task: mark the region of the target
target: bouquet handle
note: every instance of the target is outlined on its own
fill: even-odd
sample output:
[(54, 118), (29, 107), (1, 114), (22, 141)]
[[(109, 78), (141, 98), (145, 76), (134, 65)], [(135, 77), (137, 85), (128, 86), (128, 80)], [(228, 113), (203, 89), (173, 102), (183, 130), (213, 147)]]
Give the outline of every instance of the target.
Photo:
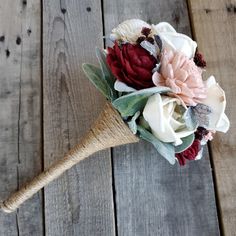
[(124, 122), (117, 111), (114, 109), (110, 103), (107, 103), (96, 121), (92, 127), (86, 135), (82, 138), (81, 142), (66, 154), (64, 158), (55, 162), (46, 170), (34, 178), (28, 183), (22, 187), (16, 192), (3, 202), (0, 207), (4, 212), (9, 213), (15, 211), (22, 204), (40, 190), (51, 182), (56, 179), (66, 171), (84, 159), (88, 157), (92, 154), (98, 151), (112, 147), (130, 143), (138, 142), (139, 138), (134, 135)]

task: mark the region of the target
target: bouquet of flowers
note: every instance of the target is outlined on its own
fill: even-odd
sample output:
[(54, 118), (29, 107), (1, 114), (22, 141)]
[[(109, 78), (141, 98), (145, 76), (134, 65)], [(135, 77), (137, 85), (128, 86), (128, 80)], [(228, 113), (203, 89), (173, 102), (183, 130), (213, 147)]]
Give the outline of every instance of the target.
[(187, 160), (196, 160), (202, 157), (202, 146), (212, 139), (216, 131), (226, 132), (229, 128), (229, 121), (225, 113), (226, 100), (224, 92), (212, 75), (205, 82), (202, 77), (206, 63), (201, 54), (196, 51), (197, 43), (184, 34), (177, 33), (170, 24), (163, 22), (156, 25), (151, 25), (141, 20), (133, 19), (125, 21), (113, 29), (109, 38), (114, 44), (106, 50), (96, 49), (96, 54), (99, 61), (100, 67), (89, 64), (83, 64), (83, 69), (88, 78), (108, 100), (103, 110), (95, 123), (81, 141), (62, 159), (53, 164), (47, 169), (11, 196), (1, 204), (1, 209), (7, 212), (13, 212), (27, 199), (73, 166), (97, 151), (119, 145), (137, 142), (142, 139), (152, 143), (157, 150), (169, 163), (174, 164), (177, 160), (180, 165), (184, 165)]
[(87, 76), (94, 84), (106, 97), (119, 112), (123, 119), (128, 125), (134, 134), (143, 139), (152, 143), (159, 153), (172, 164), (178, 161), (180, 165), (184, 165), (187, 160), (199, 160), (202, 156), (202, 145), (206, 144), (208, 140), (212, 140), (213, 136), (216, 131), (226, 132), (229, 127), (229, 121), (225, 113), (226, 100), (224, 92), (212, 75), (205, 82), (202, 77), (206, 63), (202, 55), (196, 49), (198, 44), (187, 36), (176, 32), (174, 28), (166, 22), (162, 22), (156, 25), (150, 25), (143, 21), (135, 19), (125, 21), (113, 29), (109, 39), (113, 42), (113, 46), (103, 52), (97, 49), (97, 56), (99, 60), (101, 69), (89, 64), (84, 64), (83, 68)]

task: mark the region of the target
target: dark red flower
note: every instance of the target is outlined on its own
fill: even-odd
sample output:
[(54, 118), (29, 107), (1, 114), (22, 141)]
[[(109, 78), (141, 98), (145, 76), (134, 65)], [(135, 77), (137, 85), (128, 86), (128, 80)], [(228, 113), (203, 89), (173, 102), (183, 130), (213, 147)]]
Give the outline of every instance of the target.
[(127, 85), (139, 90), (140, 89), (148, 88), (154, 86), (152, 79), (152, 70), (157, 62), (155, 58), (152, 56), (144, 49), (139, 45), (134, 45), (127, 43), (128, 44), (123, 44), (119, 46), (116, 41), (113, 48), (108, 48), (107, 62), (111, 70), (114, 75), (119, 81), (123, 82)]
[(200, 141), (197, 139), (195, 139), (191, 146), (184, 151), (180, 153), (176, 153), (175, 155), (178, 160), (180, 165), (185, 165), (187, 159), (188, 160), (195, 160), (196, 156), (197, 156), (200, 150)]

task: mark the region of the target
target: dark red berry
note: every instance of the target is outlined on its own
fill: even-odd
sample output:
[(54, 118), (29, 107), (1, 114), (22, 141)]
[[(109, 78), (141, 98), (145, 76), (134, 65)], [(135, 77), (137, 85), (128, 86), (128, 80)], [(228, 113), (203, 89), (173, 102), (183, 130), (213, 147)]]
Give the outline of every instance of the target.
[(147, 38), (145, 36), (141, 36), (136, 40), (137, 44), (139, 44)]
[(198, 52), (196, 52), (194, 57), (194, 61), (197, 66), (202, 68), (206, 67), (206, 61), (204, 59), (202, 54)]
[(195, 133), (195, 138), (199, 140), (202, 140), (204, 136), (206, 136), (209, 132), (209, 131), (202, 127), (198, 127), (196, 132)]
[(154, 44), (154, 39), (151, 37), (147, 37), (146, 40), (152, 44)]
[(147, 36), (151, 33), (151, 29), (146, 27), (143, 27), (141, 33), (147, 37), (149, 37)]

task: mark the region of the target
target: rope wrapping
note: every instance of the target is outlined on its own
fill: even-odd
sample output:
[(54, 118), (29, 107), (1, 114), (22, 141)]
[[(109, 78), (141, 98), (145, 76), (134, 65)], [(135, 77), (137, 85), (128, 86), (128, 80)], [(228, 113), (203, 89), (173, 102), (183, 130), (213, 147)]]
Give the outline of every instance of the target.
[(81, 142), (68, 152), (65, 157), (59, 160), (54, 163), (46, 170), (34, 178), (28, 183), (22, 187), (16, 192), (3, 202), (0, 207), (4, 212), (9, 213), (15, 211), (22, 204), (40, 190), (72, 167), (95, 152), (112, 147), (113, 147), (130, 143), (134, 143), (139, 141), (138, 137), (134, 135), (122, 119), (118, 112), (114, 109), (110, 103), (107, 103), (96, 121), (92, 127), (88, 132), (82, 139)]

